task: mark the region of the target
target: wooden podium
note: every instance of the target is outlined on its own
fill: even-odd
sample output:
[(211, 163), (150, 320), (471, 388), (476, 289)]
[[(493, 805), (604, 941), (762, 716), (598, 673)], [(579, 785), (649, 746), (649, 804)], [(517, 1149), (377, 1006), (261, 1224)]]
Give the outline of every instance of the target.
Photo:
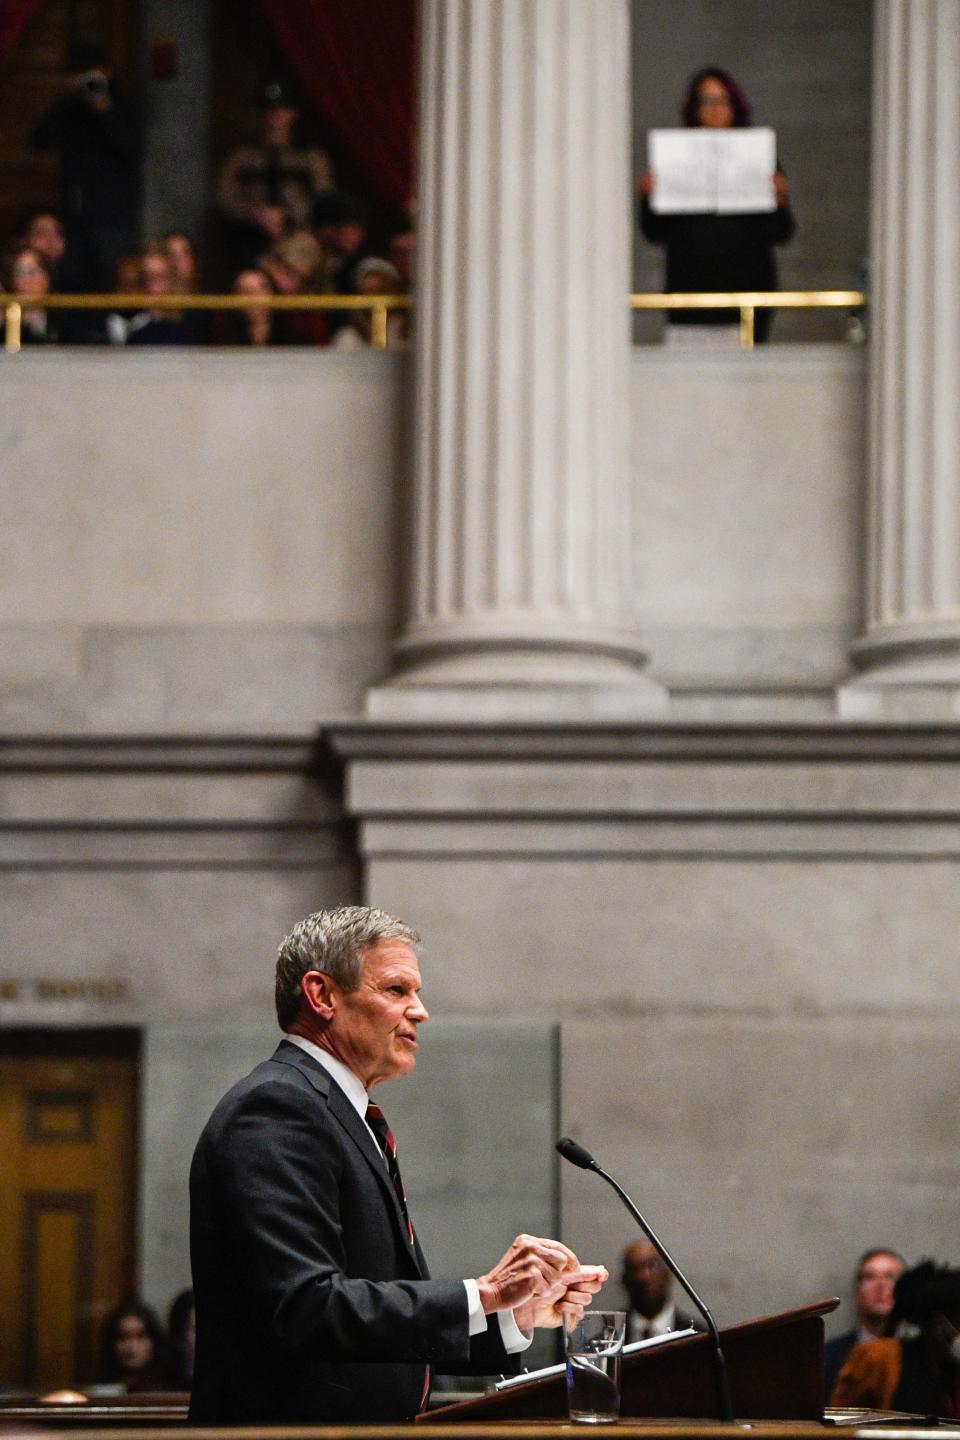
[[(734, 1414), (738, 1420), (769, 1419), (819, 1421), (824, 1410), (824, 1316), (838, 1307), (839, 1299), (833, 1298), (722, 1329), (721, 1340), (727, 1364)], [(622, 1368), (622, 1417), (711, 1418), (717, 1414), (710, 1337), (699, 1333), (624, 1357)], [(566, 1383), (564, 1374), (545, 1378), (425, 1413), (417, 1419), (433, 1423), (564, 1419), (567, 1414)]]

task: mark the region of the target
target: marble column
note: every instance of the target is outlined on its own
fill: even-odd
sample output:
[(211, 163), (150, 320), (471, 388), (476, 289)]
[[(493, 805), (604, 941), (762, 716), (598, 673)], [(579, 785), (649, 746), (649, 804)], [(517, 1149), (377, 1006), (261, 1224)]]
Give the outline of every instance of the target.
[(407, 621), (396, 647), (397, 673), (367, 697), (374, 716), (467, 718), (630, 716), (660, 706), (665, 693), (641, 673), (645, 659), (631, 614), (631, 503), (628, 456), (630, 217), (628, 0), (423, 0), (416, 350), (415, 444)]
[(960, 0), (877, 0), (875, 50), (869, 441), (868, 546), (864, 633), (854, 647), (853, 658), (862, 673), (840, 691), (840, 710), (849, 714), (960, 715), (960, 85)]

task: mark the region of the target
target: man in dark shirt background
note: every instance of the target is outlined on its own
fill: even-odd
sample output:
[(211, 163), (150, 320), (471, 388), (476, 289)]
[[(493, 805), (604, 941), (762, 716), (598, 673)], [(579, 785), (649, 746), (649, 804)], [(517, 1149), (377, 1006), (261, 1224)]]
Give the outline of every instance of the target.
[(99, 45), (79, 44), (70, 49), (65, 68), (65, 94), (46, 111), (30, 136), (34, 149), (59, 151), (61, 171), (61, 211), (67, 229), (69, 288), (111, 289), (118, 260), (136, 246), (139, 169), (139, 133), (132, 106), (119, 92), (106, 51)]

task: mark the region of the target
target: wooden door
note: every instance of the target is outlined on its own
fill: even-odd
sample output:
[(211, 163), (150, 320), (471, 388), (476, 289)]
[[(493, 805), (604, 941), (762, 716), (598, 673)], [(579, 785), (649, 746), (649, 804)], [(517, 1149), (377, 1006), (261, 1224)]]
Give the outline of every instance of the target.
[(7, 1381), (39, 1393), (95, 1378), (101, 1323), (108, 1311), (133, 1291), (135, 1280), (134, 1212), (137, 1070), (136, 1058), (59, 1055), (10, 1055), (0, 1039), (0, 1375)]

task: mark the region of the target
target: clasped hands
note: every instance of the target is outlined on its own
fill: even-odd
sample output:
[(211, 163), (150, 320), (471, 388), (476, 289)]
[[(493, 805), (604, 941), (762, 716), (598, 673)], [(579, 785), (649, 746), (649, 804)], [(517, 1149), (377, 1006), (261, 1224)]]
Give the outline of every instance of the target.
[(477, 1281), (484, 1314), (513, 1309), (517, 1326), (526, 1333), (535, 1328), (569, 1327), (576, 1323), (608, 1277), (607, 1269), (601, 1265), (582, 1265), (574, 1253), (559, 1241), (522, 1234), (516, 1238), (498, 1263)]

